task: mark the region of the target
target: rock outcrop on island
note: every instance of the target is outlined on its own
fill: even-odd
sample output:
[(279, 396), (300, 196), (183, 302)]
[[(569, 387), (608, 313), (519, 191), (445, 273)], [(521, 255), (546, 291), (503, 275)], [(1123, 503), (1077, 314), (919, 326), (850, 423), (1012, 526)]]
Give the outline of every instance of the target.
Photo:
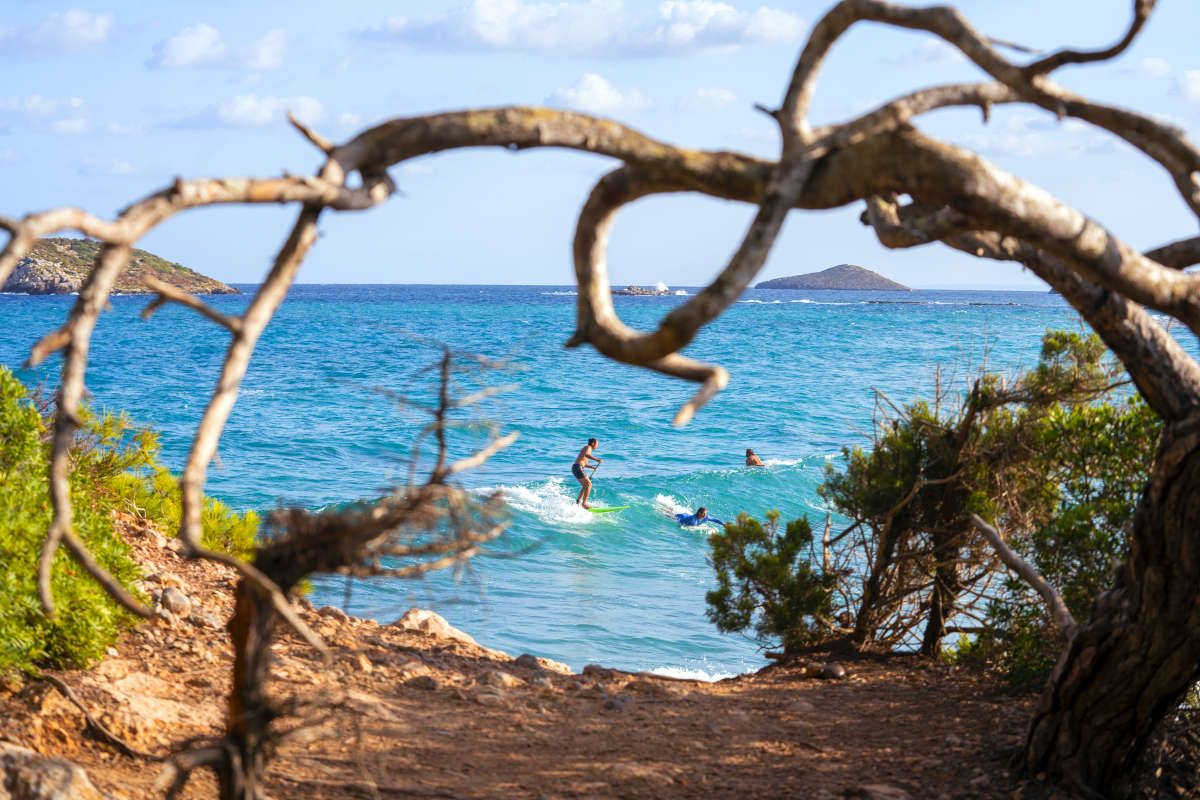
[(911, 288), (896, 282), (863, 267), (849, 264), (842, 264), (819, 272), (772, 279), (758, 283), (755, 288), (764, 289), (891, 291), (911, 291)]
[[(77, 291), (91, 270), (101, 245), (94, 240), (66, 238), (46, 238), (39, 241), (26, 257), (20, 260), (1, 290), (7, 292), (37, 294), (68, 294)], [(143, 250), (135, 249), (129, 264), (115, 283), (113, 293), (153, 293), (144, 281), (150, 276), (191, 294), (234, 294), (238, 291), (223, 283)]]
[(623, 289), (615, 289), (611, 292), (615, 295), (626, 296), (667, 296), (671, 294), (670, 290), (666, 288), (647, 288), (634, 285), (630, 285)]

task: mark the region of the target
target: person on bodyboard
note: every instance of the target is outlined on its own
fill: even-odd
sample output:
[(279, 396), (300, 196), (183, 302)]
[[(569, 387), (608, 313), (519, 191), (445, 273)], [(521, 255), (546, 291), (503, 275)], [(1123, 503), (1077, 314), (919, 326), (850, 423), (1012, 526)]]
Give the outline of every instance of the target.
[(589, 465), (589, 461), (595, 461), (597, 466), (604, 460), (593, 455), (598, 445), (598, 440), (594, 437), (589, 439), (587, 443), (579, 452), (572, 466), (572, 473), (582, 486), (575, 502), (586, 509), (590, 508), (588, 500), (592, 486), (592, 480), (584, 471)]
[(694, 514), (680, 513), (674, 515), (681, 527), (694, 527), (709, 523), (724, 525), (724, 522), (714, 517), (709, 516), (705, 507), (699, 507)]

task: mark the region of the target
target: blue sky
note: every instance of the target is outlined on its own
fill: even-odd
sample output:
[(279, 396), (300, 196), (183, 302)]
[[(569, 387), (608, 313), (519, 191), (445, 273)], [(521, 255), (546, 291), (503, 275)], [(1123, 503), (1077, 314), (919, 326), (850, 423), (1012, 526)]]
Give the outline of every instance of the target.
[[(510, 104), (546, 104), (606, 114), (674, 143), (772, 156), (778, 135), (753, 103), (778, 104), (803, 36), (829, 3), (596, 0), (476, 0), (383, 2), (344, 0), (335, 6), (295, 2), (43, 2), (0, 0), (0, 212), (14, 215), (68, 203), (107, 215), (178, 176), (262, 175), (313, 170), (319, 158), (283, 121), (287, 108), (336, 141), (382, 119), (458, 108)], [(605, 158), (565, 152), (458, 151), (408, 163), (394, 170), (404, 195), (371, 212), (327, 216), (321, 240), (301, 274), (302, 282), (569, 283), (573, 219), (596, 178), (614, 166)], [(998, 109), (985, 127), (976, 111), (940, 112), (917, 123), (926, 131), (969, 146), (1094, 216), (1136, 246), (1147, 247), (1194, 233), (1194, 223), (1160, 170), (1121, 143), (1034, 109)], [(609, 265), (615, 283), (697, 285), (712, 275), (736, 247), (753, 209), (697, 196), (647, 199), (623, 212), (614, 229)], [(978, 262), (939, 247), (887, 252), (859, 223), (859, 206), (832, 212), (794, 212), (761, 278), (819, 270), (843, 262), (859, 263), (916, 287), (1040, 288), (1039, 282), (1016, 267)], [(1195, 134), (1200, 125), (1200, 6), (1189, 0), (1165, 0), (1134, 47), (1111, 65), (1063, 70), (1058, 78), (1080, 93), (1162, 116)], [(857, 28), (833, 51), (818, 89), (814, 119), (833, 122), (919, 86), (978, 77), (978, 71), (926, 36), (870, 26)], [(294, 215), (293, 209), (239, 208), (189, 212), (146, 237), (144, 247), (227, 281), (252, 282), (261, 276)], [(968, 0), (959, 6), (980, 30), (1034, 47), (1107, 45), (1121, 34), (1129, 18), (1129, 0)]]

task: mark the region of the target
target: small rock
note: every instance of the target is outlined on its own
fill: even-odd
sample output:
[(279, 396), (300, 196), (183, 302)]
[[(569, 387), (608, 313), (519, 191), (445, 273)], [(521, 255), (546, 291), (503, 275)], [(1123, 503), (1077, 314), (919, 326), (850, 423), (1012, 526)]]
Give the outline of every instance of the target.
[(545, 689), (554, 689), (554, 684), (547, 674), (539, 674), (531, 678), (529, 682), (534, 687)]
[(507, 689), (516, 688), (523, 685), (523, 681), (509, 673), (501, 671), (488, 671), (483, 678), (483, 683), (489, 686)]
[(223, 624), (217, 616), (210, 612), (200, 610), (192, 613), (188, 618), (191, 623), (199, 627), (218, 629), (222, 628)]
[(419, 675), (404, 682), (404, 686), (418, 689), (429, 690), (435, 690), (440, 687), (438, 680), (432, 675)]
[(963, 744), (963, 739), (956, 734), (952, 733), (945, 736), (944, 740), (947, 745), (954, 746), (959, 746)]
[(608, 697), (604, 702), (603, 706), (605, 710), (622, 711), (633, 705), (633, 698), (626, 695)]
[(803, 700), (798, 700), (791, 703), (788, 707), (789, 710), (796, 713), (810, 713), (814, 711), (814, 706), (810, 702)]
[(106, 648), (106, 655), (110, 657), (115, 657), (119, 655), (119, 653), (115, 647), (110, 646)]
[(317, 612), (319, 616), (335, 620), (341, 622), (345, 622), (349, 621), (349, 617), (347, 613), (341, 609), (336, 607), (326, 605), (320, 608)]
[(185, 617), (190, 613), (192, 606), (190, 599), (182, 592), (174, 588), (169, 587), (164, 589), (159, 596), (159, 606), (168, 611), (173, 615), (179, 617)]
[(906, 791), (898, 787), (885, 784), (869, 784), (846, 790), (843, 795), (848, 800), (911, 800), (911, 795)]
[(371, 661), (366, 655), (359, 653), (356, 658), (359, 669), (364, 673), (369, 674), (374, 671), (374, 666)]
[(514, 664), (521, 667), (533, 669), (541, 669), (541, 665), (536, 657), (528, 653), (523, 653), (514, 660)]
[(156, 532), (152, 532), (152, 537), (156, 546), (160, 548), (167, 548), (168, 539), (160, 533)]
[(831, 662), (822, 665), (817, 675), (818, 678), (827, 680), (832, 679), (843, 679), (847, 677), (847, 673), (844, 667), (839, 664)]
[(165, 544), (166, 548), (178, 554), (182, 552), (185, 546), (183, 542), (176, 538), (168, 538)]
[(45, 757), (31, 750), (0, 741), (0, 797), (18, 800), (101, 800), (101, 796), (89, 780), (85, 771), (77, 765), (63, 759)]
[(478, 644), (470, 635), (453, 627), (442, 617), (433, 611), (413, 607), (391, 625), (405, 629), (416, 631), (444, 639), (448, 639), (474, 645)]
[(495, 706), (504, 705), (506, 701), (506, 691), (497, 687), (491, 686), (485, 686), (476, 691), (473, 695), (472, 699), (478, 704), (488, 706)]

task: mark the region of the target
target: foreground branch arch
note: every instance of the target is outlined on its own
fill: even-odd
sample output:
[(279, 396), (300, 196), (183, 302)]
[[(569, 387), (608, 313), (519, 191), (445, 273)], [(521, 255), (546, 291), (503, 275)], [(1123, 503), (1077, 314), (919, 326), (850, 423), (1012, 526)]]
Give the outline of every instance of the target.
[[(404, 160), (460, 148), (566, 148), (608, 157), (619, 164), (594, 187), (577, 223), (572, 259), (579, 288), (573, 346), (591, 345), (610, 358), (701, 384), (675, 418), (682, 425), (729, 381), (724, 368), (691, 360), (678, 352), (733, 302), (757, 275), (789, 211), (866, 204), (865, 220), (888, 248), (940, 242), (974, 256), (1022, 263), (1062, 293), (1124, 363), (1142, 394), (1166, 423), (1164, 439), (1136, 520), (1132, 549), (1115, 585), (1074, 630), (1032, 723), (1025, 756), (1029, 770), (1090, 795), (1113, 793), (1156, 725), (1200, 674), (1200, 554), (1190, 542), (1200, 518), (1200, 366), (1146, 311), (1167, 314), (1200, 335), (1200, 277), (1182, 270), (1200, 260), (1200, 240), (1193, 236), (1141, 253), (1096, 221), (969, 151), (926, 136), (913, 126), (920, 114), (954, 105), (980, 107), (1019, 103), (1083, 121), (1129, 143), (1170, 175), (1182, 202), (1200, 217), (1200, 153), (1181, 131), (1141, 113), (1093, 102), (1066, 91), (1050, 77), (1057, 67), (1115, 59), (1130, 46), (1154, 9), (1152, 0), (1133, 1), (1132, 20), (1112, 46), (1095, 52), (1065, 49), (1021, 65), (1001, 55), (1003, 45), (976, 31), (960, 13), (947, 7), (914, 8), (875, 0), (841, 0), (816, 24), (800, 56), (779, 110), (769, 112), (779, 125), (784, 146), (777, 162), (734, 153), (674, 147), (616, 122), (565, 111), (520, 107), (469, 110), (390, 120), (337, 145), (295, 123), (326, 160), (315, 176), (180, 180), (106, 220), (69, 207), (0, 222), (11, 236), (0, 257), (0, 284), (41, 236), (73, 229), (105, 243), (67, 321), (33, 347), (31, 363), (64, 351), (50, 468), (54, 517), (46, 538), (42, 568), (42, 602), (50, 611), (49, 562), (61, 543), (120, 602), (138, 613), (148, 612), (96, 564), (73, 533), (67, 479), (91, 336), (96, 319), (138, 239), (179, 212), (219, 204), (294, 203), (300, 207), (295, 223), (246, 311), (238, 317), (221, 316), (198, 300), (162, 291), (153, 305), (181, 301), (230, 332), (229, 349), (184, 469), (182, 538), (190, 555), (233, 564), (284, 619), (314, 640), (274, 581), (259, 569), (200, 546), (200, 510), (206, 473), (258, 339), (285, 296), (313, 242), (322, 212), (370, 210), (395, 192), (386, 170)], [(757, 205), (758, 213), (732, 258), (706, 287), (643, 333), (624, 325), (612, 303), (604, 255), (612, 219), (623, 206), (649, 194), (692, 192)], [(856, 24), (863, 21), (930, 33), (959, 50), (987, 76), (987, 82), (922, 88), (844, 123), (813, 128), (808, 119), (809, 102), (826, 54)]]

